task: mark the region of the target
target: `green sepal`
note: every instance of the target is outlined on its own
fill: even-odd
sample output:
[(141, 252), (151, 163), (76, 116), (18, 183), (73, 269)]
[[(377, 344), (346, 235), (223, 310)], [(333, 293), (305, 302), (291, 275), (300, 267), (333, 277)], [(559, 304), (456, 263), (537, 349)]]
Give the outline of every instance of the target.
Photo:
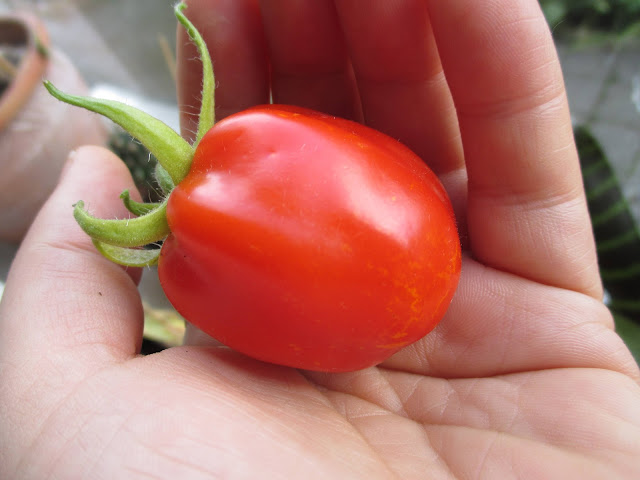
[(126, 190), (121, 193), (120, 197), (128, 211), (138, 216), (146, 215), (161, 205), (158, 203), (143, 203), (135, 201), (131, 199), (129, 190)]
[(195, 148), (202, 138), (213, 126), (215, 122), (215, 81), (213, 68), (211, 59), (205, 42), (201, 35), (195, 27), (183, 13), (186, 6), (182, 1), (175, 6), (174, 12), (177, 19), (184, 27), (192, 41), (197, 47), (202, 66), (202, 81), (201, 104), (198, 127), (196, 138), (194, 145)]
[(74, 205), (74, 217), (80, 226), (92, 239), (115, 246), (126, 247), (137, 247), (153, 243), (164, 239), (170, 232), (166, 217), (166, 211), (167, 199), (154, 210), (142, 216), (128, 219), (102, 219), (91, 216), (84, 208), (84, 202), (80, 201)]
[(160, 254), (160, 248), (154, 249), (131, 248), (115, 246), (93, 239), (93, 242), (97, 250), (106, 258), (118, 264), (129, 267), (145, 267), (157, 264)]
[(139, 140), (156, 158), (169, 174), (174, 184), (178, 184), (188, 173), (194, 153), (194, 148), (176, 132), (163, 122), (138, 109), (117, 101), (79, 96), (67, 94), (54, 87), (49, 81), (45, 81), (44, 85), (55, 98), (69, 104), (81, 107), (102, 115), (119, 125), (135, 138)]
[(160, 187), (164, 195), (167, 196), (169, 195), (175, 186), (173, 181), (168, 173), (160, 164), (161, 163), (156, 163), (155, 172), (155, 179), (157, 183)]

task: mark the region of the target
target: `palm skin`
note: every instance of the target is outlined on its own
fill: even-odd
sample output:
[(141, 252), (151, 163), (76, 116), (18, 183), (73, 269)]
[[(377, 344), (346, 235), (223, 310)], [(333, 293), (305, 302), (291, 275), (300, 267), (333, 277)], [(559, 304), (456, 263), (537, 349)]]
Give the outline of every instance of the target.
[[(133, 185), (123, 165), (106, 151), (91, 147), (74, 152), (61, 182), (24, 241), (13, 265), (0, 311), (0, 478), (22, 479), (61, 478), (341, 478), (393, 479), (434, 478), (638, 478), (640, 474), (640, 374), (600, 299), (602, 294), (562, 79), (550, 36), (535, 0), (371, 0), (363, 12), (355, 0), (301, 2), (293, 1), (192, 0), (186, 13), (197, 20), (216, 60), (218, 117), (267, 100), (270, 87), (276, 102), (297, 104), (355, 118), (399, 138), (417, 152), (440, 175), (454, 202), (466, 252), (459, 289), (444, 320), (432, 333), (378, 367), (343, 375), (306, 372), (255, 362), (191, 331), (184, 346), (140, 358), (142, 311), (135, 285), (141, 272), (123, 270), (100, 257), (69, 215), (69, 206), (81, 198), (89, 200), (94, 213), (105, 217), (124, 216), (116, 196)], [(185, 110), (185, 133), (191, 131), (189, 112), (197, 109), (198, 66), (192, 49), (179, 33), (180, 98)]]

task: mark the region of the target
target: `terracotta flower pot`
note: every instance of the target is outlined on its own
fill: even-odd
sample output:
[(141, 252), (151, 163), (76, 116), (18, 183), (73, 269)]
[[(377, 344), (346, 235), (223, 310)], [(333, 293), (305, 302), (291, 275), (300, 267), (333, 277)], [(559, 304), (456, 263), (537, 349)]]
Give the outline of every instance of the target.
[(42, 22), (33, 15), (18, 13), (0, 16), (0, 46), (19, 52), (10, 81), (0, 93), (0, 240), (17, 242), (22, 238), (41, 206), (55, 186), (64, 163), (70, 151), (84, 144), (106, 144), (107, 130), (98, 116), (55, 100), (42, 85), (42, 80), (47, 79), (66, 92), (86, 95), (88, 90), (80, 75), (66, 56), (50, 46), (48, 35)]

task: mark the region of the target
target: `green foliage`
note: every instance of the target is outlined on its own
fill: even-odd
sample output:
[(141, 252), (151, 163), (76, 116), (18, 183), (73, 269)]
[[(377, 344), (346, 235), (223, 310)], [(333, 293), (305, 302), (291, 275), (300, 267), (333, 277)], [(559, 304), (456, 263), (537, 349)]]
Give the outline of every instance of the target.
[(609, 160), (603, 148), (587, 126), (579, 125), (574, 128), (575, 139), (578, 150), (589, 211), (592, 219), (592, 225), (597, 248), (599, 266), (604, 287), (609, 294), (608, 305), (616, 320), (616, 329), (633, 353), (636, 360), (640, 362), (640, 300), (638, 296), (640, 289), (640, 231)]
[(156, 202), (160, 201), (162, 197), (160, 188), (155, 179), (155, 171), (157, 163), (156, 159), (144, 145), (134, 139), (125, 131), (118, 127), (113, 130), (108, 143), (109, 148), (121, 158), (131, 172), (134, 181), (144, 202)]
[(550, 25), (554, 28), (563, 24), (571, 27), (580, 26), (605, 30), (618, 30), (625, 29), (640, 22), (640, 0), (539, 0)]
[(622, 315), (614, 314), (617, 333), (622, 337), (628, 347), (631, 351), (640, 366), (640, 328), (637, 323), (635, 323), (628, 318)]

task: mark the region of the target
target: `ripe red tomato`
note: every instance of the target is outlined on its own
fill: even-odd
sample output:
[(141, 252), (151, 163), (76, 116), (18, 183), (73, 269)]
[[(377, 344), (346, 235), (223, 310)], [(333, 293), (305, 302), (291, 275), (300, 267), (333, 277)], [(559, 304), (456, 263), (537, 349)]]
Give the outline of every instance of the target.
[(308, 370), (345, 371), (373, 366), (428, 333), (442, 318), (452, 298), (460, 274), (460, 246), (451, 205), (437, 177), (414, 153), (393, 139), (359, 124), (292, 106), (259, 106), (226, 118), (210, 130), (198, 145), (189, 174), (171, 193), (166, 214), (171, 231), (162, 248), (159, 264), (160, 281), (170, 301), (190, 322), (228, 346), (258, 359)]

